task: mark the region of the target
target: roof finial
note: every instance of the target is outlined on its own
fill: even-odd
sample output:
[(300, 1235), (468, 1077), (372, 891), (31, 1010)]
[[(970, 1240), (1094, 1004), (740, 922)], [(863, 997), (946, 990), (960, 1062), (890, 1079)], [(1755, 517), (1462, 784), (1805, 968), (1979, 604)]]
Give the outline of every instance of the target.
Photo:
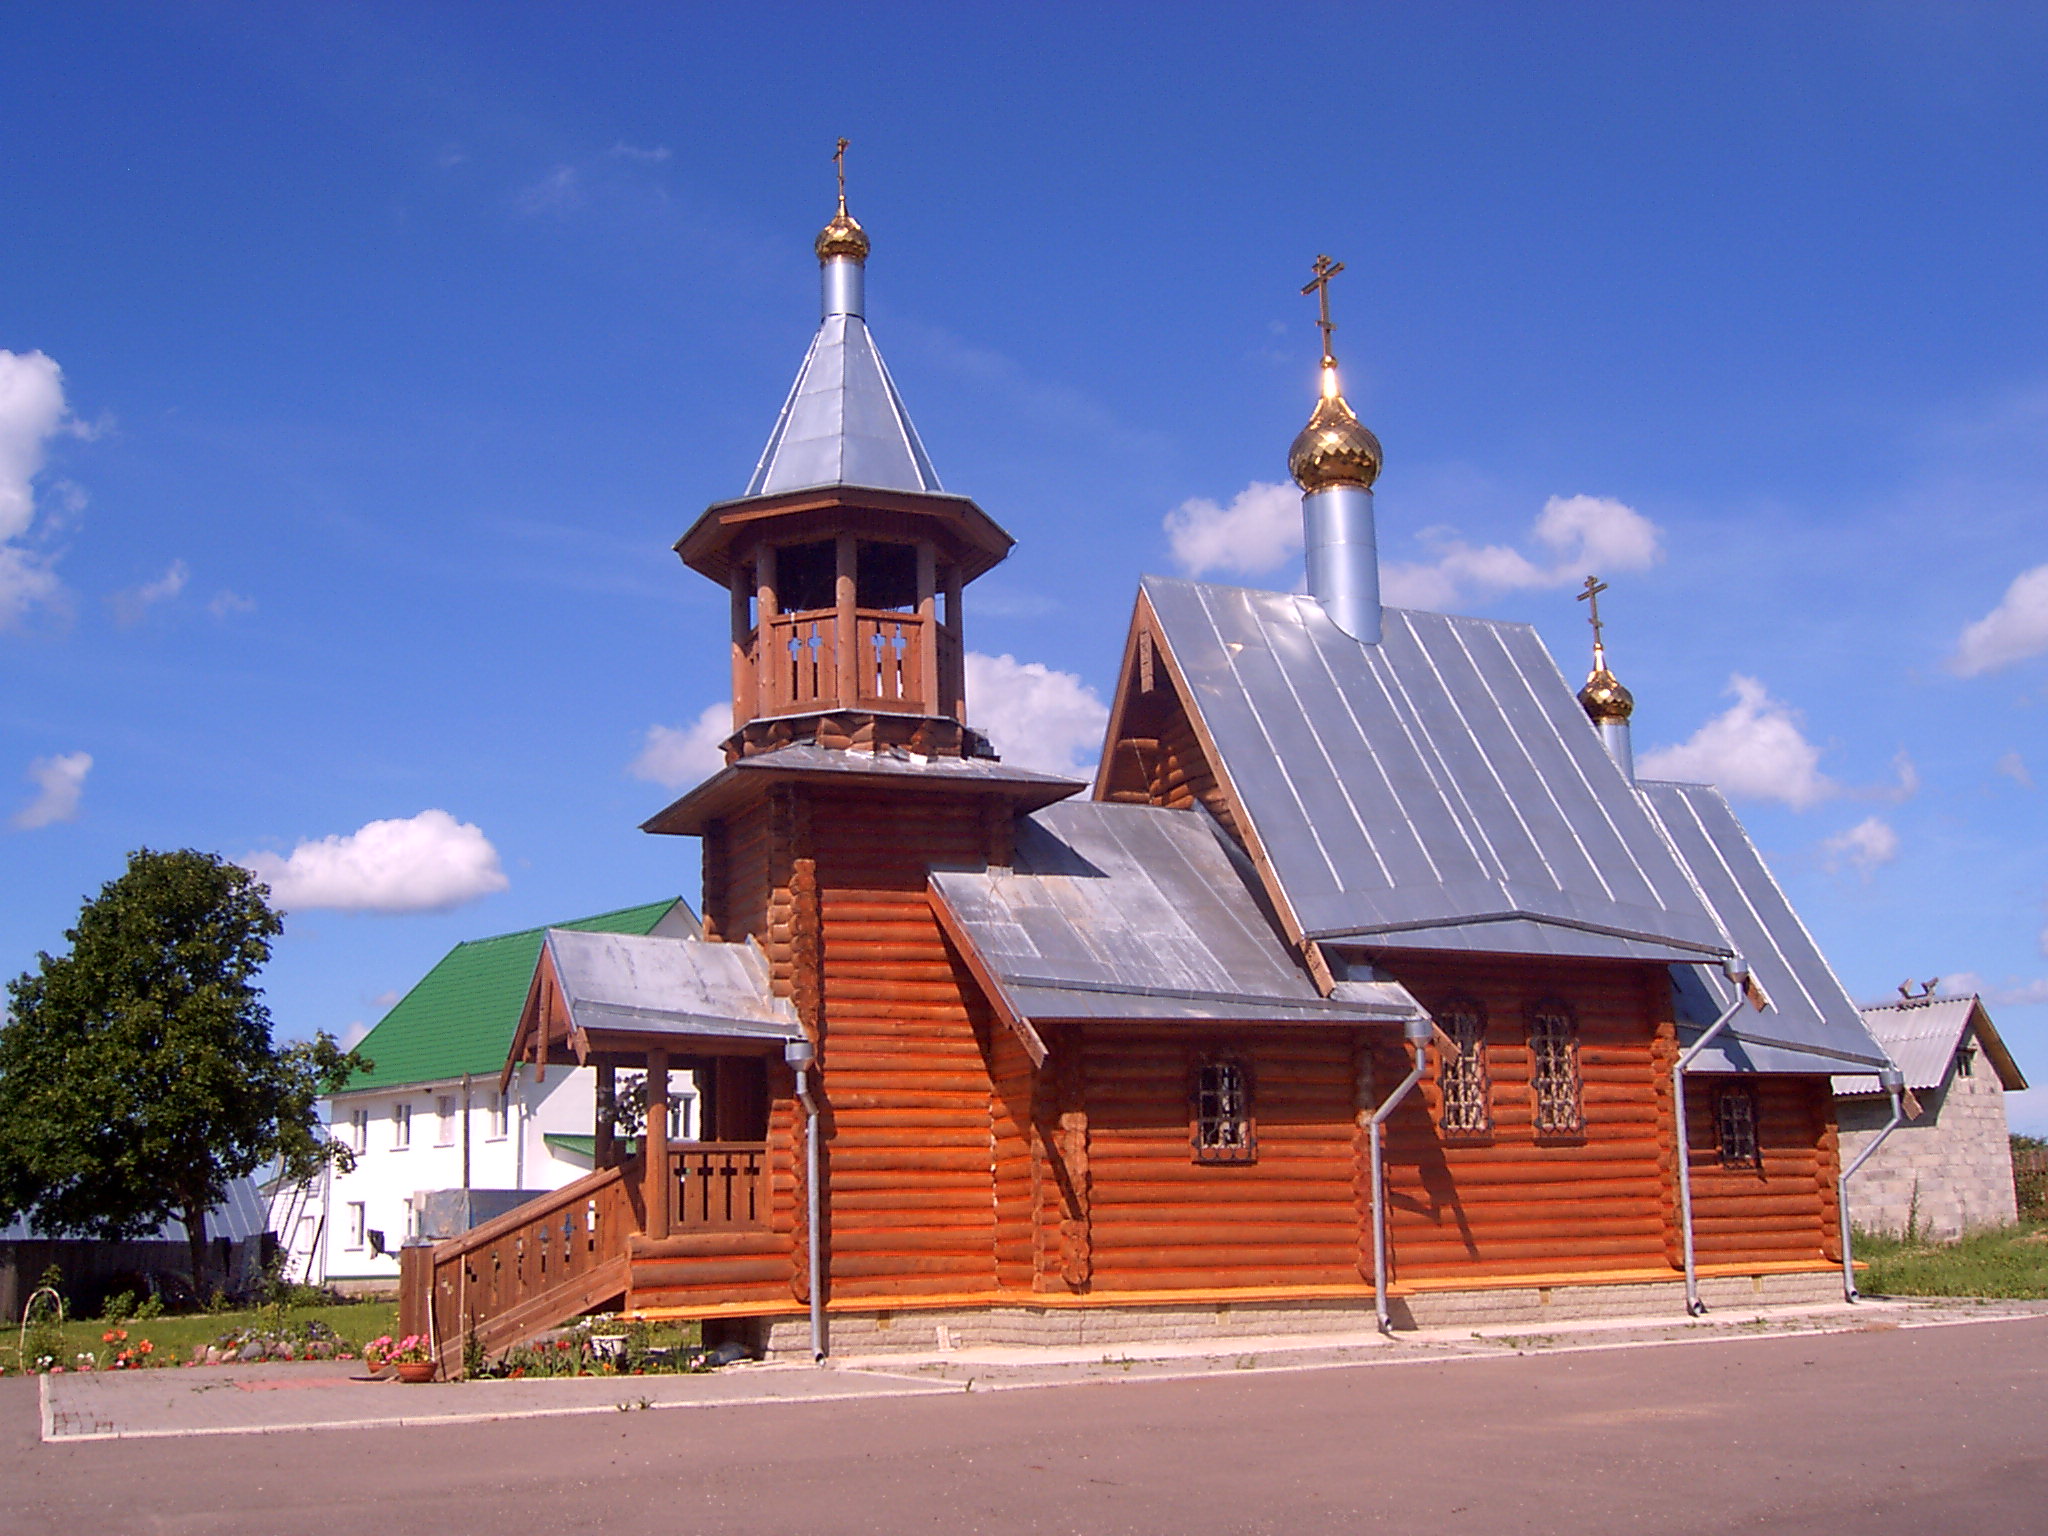
[(838, 193), (837, 212), (817, 236), (814, 248), (820, 261), (825, 262), (835, 257), (849, 258), (856, 262), (864, 263), (871, 249), (869, 240), (860, 224), (848, 212), (846, 203), (844, 157), (850, 141), (842, 137), (837, 140), (834, 156)]
[(1319, 313), (1318, 326), (1322, 339), (1322, 396), (1309, 421), (1290, 449), (1289, 470), (1303, 491), (1312, 493), (1345, 484), (1370, 489), (1380, 473), (1384, 455), (1376, 437), (1362, 425), (1341, 394), (1332, 344), (1334, 328), (1329, 309), (1329, 283), (1345, 266), (1320, 253), (1312, 266), (1313, 278), (1300, 292), (1318, 295)]
[(1605, 657), (1603, 635), (1604, 624), (1599, 615), (1598, 595), (1608, 589), (1608, 585), (1589, 573), (1577, 599), (1589, 604), (1589, 621), (1594, 633), (1593, 669), (1578, 695), (1579, 702), (1596, 724), (1606, 721), (1627, 721), (1633, 712), (1633, 698), (1628, 689), (1620, 683), (1609, 668)]

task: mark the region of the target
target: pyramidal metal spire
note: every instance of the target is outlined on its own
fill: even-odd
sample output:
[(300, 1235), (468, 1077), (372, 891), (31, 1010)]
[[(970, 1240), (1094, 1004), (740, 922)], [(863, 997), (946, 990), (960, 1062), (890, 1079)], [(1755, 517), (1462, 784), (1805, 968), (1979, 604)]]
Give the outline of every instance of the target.
[(814, 242), (821, 265), (823, 298), (821, 323), (744, 494), (750, 497), (834, 485), (930, 493), (944, 490), (866, 327), (864, 317), (864, 265), (871, 245), (865, 232), (846, 210), (844, 190), (844, 138), (834, 158), (839, 167), (839, 208)]

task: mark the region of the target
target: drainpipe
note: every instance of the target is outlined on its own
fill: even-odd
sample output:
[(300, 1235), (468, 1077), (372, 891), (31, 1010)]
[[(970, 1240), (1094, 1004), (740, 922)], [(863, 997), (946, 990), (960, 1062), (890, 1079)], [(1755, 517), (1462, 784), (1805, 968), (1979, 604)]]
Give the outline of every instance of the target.
[(1723, 972), (1735, 987), (1735, 1000), (1675, 1063), (1672, 1070), (1681, 1215), (1686, 1306), (1689, 1316), (1703, 1316), (1707, 1310), (1699, 1297), (1696, 1269), (1687, 1110), (1685, 1092), (1685, 1074), (1691, 1064), (1734, 1018), (1746, 1001), (1745, 989), (1749, 978), (1749, 967), (1739, 954), (1722, 961)]
[(815, 1049), (808, 1040), (795, 1040), (785, 1043), (785, 1062), (794, 1069), (797, 1093), (805, 1111), (808, 1276), (809, 1282), (810, 1339), (814, 1363), (821, 1362), (826, 1356), (823, 1252), (820, 1223), (821, 1204), (820, 1181), (821, 1147), (817, 1105), (812, 1095), (808, 1074), (815, 1061)]
[(1891, 1100), (1891, 1117), (1869, 1144), (1840, 1175), (1838, 1181), (1838, 1202), (1845, 1301), (1853, 1304), (1861, 1298), (1855, 1284), (1851, 1244), (1851, 1223), (1848, 1201), (1848, 1181), (1878, 1149), (1885, 1139), (1903, 1121), (1903, 1073), (1897, 1066), (1889, 1064), (1880, 1070), (1880, 1081)]
[(1413, 1047), (1414, 1059), (1410, 1072), (1369, 1117), (1370, 1155), (1374, 1251), (1374, 1278), (1377, 1326), (1383, 1335), (1392, 1332), (1387, 1297), (1387, 1257), (1382, 1125), (1420, 1080), (1426, 1065), (1425, 1048), (1434, 1028), (1427, 1016), (1406, 1019), (1403, 1026), (1404, 1038)]

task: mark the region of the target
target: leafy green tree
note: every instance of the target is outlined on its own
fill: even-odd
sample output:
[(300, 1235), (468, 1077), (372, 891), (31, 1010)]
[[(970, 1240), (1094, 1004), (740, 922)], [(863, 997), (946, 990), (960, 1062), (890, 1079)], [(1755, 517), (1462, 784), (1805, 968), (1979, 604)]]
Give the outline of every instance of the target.
[(330, 1158), (347, 1168), (348, 1153), (322, 1132), (316, 1102), (368, 1064), (323, 1033), (311, 1042), (278, 1048), (256, 978), (283, 923), (267, 904), (268, 889), (247, 871), (210, 853), (142, 849), (131, 855), (126, 872), (85, 904), (62, 957), (41, 953), (37, 968), (9, 983), (10, 1018), (0, 1030), (0, 1221), (25, 1213), (46, 1230), (109, 1238), (132, 1237), (176, 1216), (187, 1226), (195, 1286), (206, 1286), (206, 1212), (221, 1201), (229, 1184), (277, 1159), (289, 1179), (309, 1178)]

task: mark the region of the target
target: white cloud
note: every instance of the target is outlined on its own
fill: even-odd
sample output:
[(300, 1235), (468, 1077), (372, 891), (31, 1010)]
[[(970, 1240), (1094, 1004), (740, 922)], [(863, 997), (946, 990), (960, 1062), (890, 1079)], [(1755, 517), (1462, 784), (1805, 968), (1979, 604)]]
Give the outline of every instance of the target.
[(2003, 987), (1989, 984), (1976, 972), (1962, 971), (1942, 977), (1938, 989), (1939, 995), (1954, 997), (1977, 995), (1993, 1007), (2048, 1004), (2048, 977), (2022, 981), (2011, 977)]
[(257, 606), (255, 601), (227, 589), (220, 589), (209, 602), (207, 606), (209, 614), (217, 620), (223, 620), (232, 615), (253, 612)]
[(176, 598), (184, 589), (189, 578), (189, 569), (182, 559), (174, 559), (161, 577), (140, 587), (116, 593), (112, 599), (117, 621), (126, 628), (140, 622), (152, 606)]
[(2023, 759), (2017, 750), (2008, 750), (1997, 760), (1995, 767), (1997, 772), (2011, 779), (2022, 788), (2030, 790), (2034, 788), (2034, 781)]
[(1445, 528), (1425, 529), (1421, 535), (1434, 557), (1422, 563), (1385, 563), (1382, 572), (1383, 598), (1390, 606), (1445, 610), (1467, 598), (1482, 598), (1511, 589), (1565, 587), (1592, 573), (1619, 573), (1646, 570), (1664, 558), (1659, 526), (1624, 503), (1608, 498), (1579, 495), (1549, 498), (1531, 528), (1536, 556), (1502, 545), (1471, 546)]
[(1906, 750), (1902, 748), (1894, 757), (1893, 764), (1897, 777), (1896, 786), (1876, 791), (1879, 798), (1902, 802), (1912, 798), (1922, 788), (1922, 779), (1917, 767)]
[(25, 831), (76, 818), (86, 778), (93, 764), (91, 755), (82, 751), (33, 760), (25, 776), (39, 789), (35, 797), (14, 816), (12, 825)]
[(274, 904), (282, 910), (323, 909), (395, 913), (448, 910), (508, 887), (496, 850), (477, 826), (459, 822), (445, 810), (428, 809), (409, 819), (372, 821), (353, 833), (300, 842), (287, 857), (267, 852), (250, 853), (238, 861), (270, 886)]
[(732, 733), (732, 708), (728, 703), (708, 705), (690, 725), (681, 728), (657, 724), (648, 729), (642, 749), (626, 769), (633, 777), (674, 789), (696, 784), (725, 766), (722, 744)]
[(1299, 494), (1292, 486), (1254, 481), (1234, 497), (1227, 507), (1205, 498), (1189, 499), (1167, 514), (1163, 523), (1174, 560), (1192, 578), (1215, 569), (1253, 576), (1273, 570), (1298, 554), (1304, 542)]
[(22, 544), (36, 517), (33, 481), (44, 466), (46, 442), (66, 424), (66, 409), (59, 366), (42, 352), (19, 354), (0, 348), (0, 631), (14, 626), (30, 608), (54, 599), (59, 586), (46, 554)]
[(650, 147), (637, 146), (624, 141), (618, 141), (608, 152), (612, 157), (644, 164), (657, 164), (669, 161), (673, 152), (666, 146), (657, 145)]
[(2000, 604), (1985, 617), (1965, 627), (1946, 666), (1959, 676), (1976, 676), (2048, 652), (2048, 563), (2027, 570), (2014, 579)]
[(1847, 865), (1867, 875), (1876, 868), (1895, 859), (1900, 848), (1897, 832), (1880, 817), (1872, 815), (1841, 833), (1826, 839), (1822, 845), (1827, 857), (1827, 866), (1831, 871)]
[(1837, 785), (1819, 771), (1820, 749), (1804, 738), (1796, 710), (1772, 698), (1759, 680), (1735, 673), (1727, 690), (1737, 697), (1736, 705), (1705, 723), (1686, 743), (1653, 749), (1638, 761), (1642, 778), (1710, 782), (1735, 797), (1780, 801), (1795, 809), (1804, 809), (1836, 793)]
[(1087, 779), (1093, 774), (1108, 719), (1108, 708), (1101, 698), (1075, 674), (1050, 669), (1041, 663), (1021, 663), (1009, 655), (992, 656), (971, 652), (965, 657), (969, 714), (1005, 761), (1029, 768)]
[(366, 1021), (357, 1020), (350, 1023), (341, 1031), (338, 1042), (339, 1046), (345, 1051), (354, 1049), (368, 1034), (371, 1027)]

